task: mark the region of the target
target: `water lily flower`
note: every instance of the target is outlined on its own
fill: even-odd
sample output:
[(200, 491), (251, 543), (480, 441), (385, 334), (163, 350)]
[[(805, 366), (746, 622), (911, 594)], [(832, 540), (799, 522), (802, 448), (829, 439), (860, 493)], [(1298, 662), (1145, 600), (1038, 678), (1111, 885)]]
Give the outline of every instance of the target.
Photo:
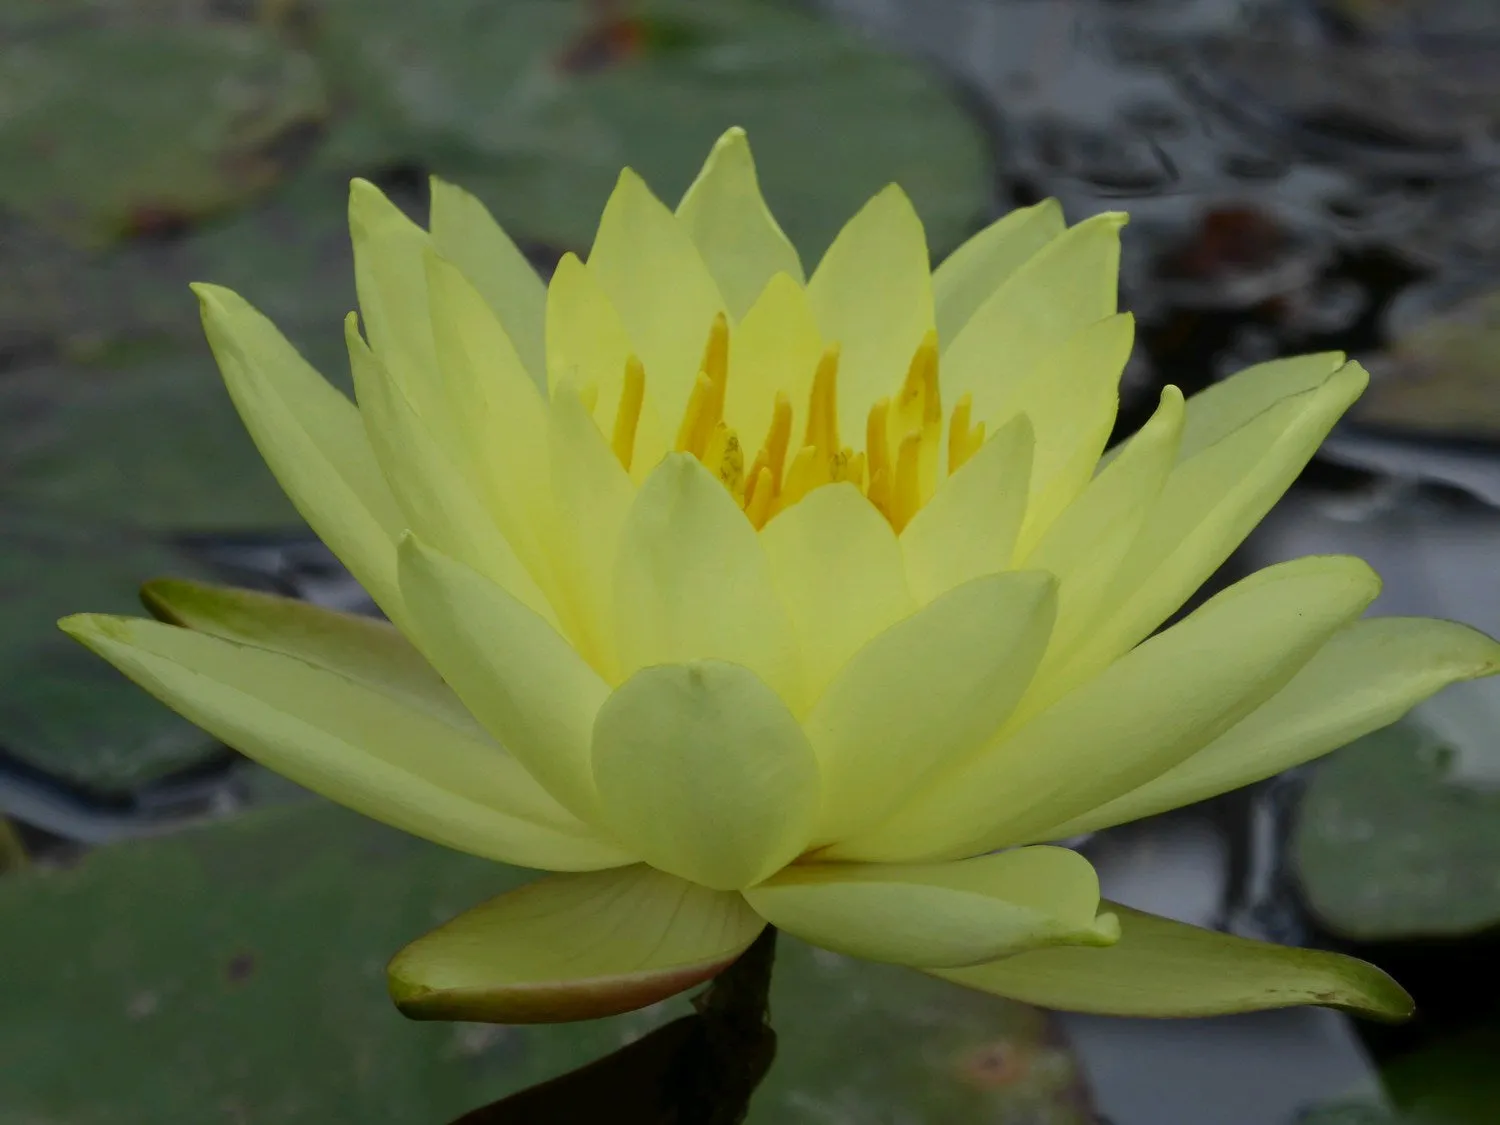
[(412, 1016), (514, 1022), (595, 1017), (651, 1003), (716, 975), (769, 924), (834, 952), (898, 964), (1039, 1006), (1128, 1015), (1198, 1015), (1314, 1002), (1399, 1017), (1411, 1002), (1380, 970), (1348, 958), (1239, 939), (1103, 902), (1091, 864), (1056, 841), (1196, 801), (1275, 774), (1386, 724), (1445, 685), (1500, 668), (1500, 645), (1461, 624), (1415, 618), (1360, 618), (1380, 586), (1367, 564), (1350, 557), (1308, 557), (1253, 573), (1162, 629), (1278, 499), (1367, 381), (1359, 366), (1331, 353), (1262, 363), (1187, 400), (1171, 386), (1144, 427), (1107, 453), (1133, 322), (1116, 308), (1121, 214), (1066, 225), (1053, 201), (1006, 214), (932, 270), (920, 220), (898, 187), (882, 190), (848, 222), (810, 276), (763, 201), (744, 133), (722, 137), (674, 212), (629, 170), (620, 176), (586, 261), (568, 254), (545, 284), (475, 198), (435, 179), (427, 231), (360, 180), (349, 198), (360, 313), (346, 324), (357, 406), (318, 375), (262, 315), (232, 291), (197, 285), (208, 338), (245, 424), (297, 508), (389, 617), (389, 624), (261, 594), (162, 580), (145, 591), (156, 621), (80, 614), (62, 626), (160, 699), (231, 746), (340, 803), (451, 848), (550, 873), (461, 915), (405, 948), (389, 966), (395, 1001)]

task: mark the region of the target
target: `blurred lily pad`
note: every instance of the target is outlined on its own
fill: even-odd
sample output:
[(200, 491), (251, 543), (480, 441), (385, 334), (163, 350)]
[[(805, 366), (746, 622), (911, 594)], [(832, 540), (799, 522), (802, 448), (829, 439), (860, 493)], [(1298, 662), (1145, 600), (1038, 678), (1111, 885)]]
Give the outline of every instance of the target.
[(1300, 807), (1293, 842), (1296, 871), (1310, 908), (1331, 931), (1351, 939), (1371, 941), (1472, 934), (1500, 924), (1500, 794), (1459, 783), (1452, 775), (1455, 753), (1422, 727), (1408, 720), (1362, 738), (1324, 762), (1313, 776)]
[(1500, 1028), (1482, 1026), (1448, 1034), (1397, 1060), (1383, 1070), (1382, 1078), (1394, 1101), (1420, 1125), (1489, 1125), (1500, 1118), (1500, 1075), (1494, 1063), (1500, 1056)]
[[(15, 1120), (65, 1120), (74, 1125), (158, 1125), (274, 1121), (282, 1125), (332, 1121), (439, 1125), (463, 1111), (607, 1053), (688, 1010), (684, 1000), (601, 1022), (525, 1029), (406, 1022), (391, 1008), (384, 991), (383, 964), (395, 949), (430, 925), (526, 878), (525, 874), (426, 845), (319, 801), (94, 852), (73, 870), (29, 870), (0, 881), (0, 1004), (9, 1016), (0, 1026), (0, 1101)], [(1080, 1125), (1087, 1120), (1071, 1057), (1053, 1041), (1042, 1013), (961, 990), (905, 970), (856, 963), (782, 940), (772, 1003), (782, 1051), (752, 1107), (750, 1125), (849, 1120), (878, 1125), (1014, 1120), (1046, 1125)]]

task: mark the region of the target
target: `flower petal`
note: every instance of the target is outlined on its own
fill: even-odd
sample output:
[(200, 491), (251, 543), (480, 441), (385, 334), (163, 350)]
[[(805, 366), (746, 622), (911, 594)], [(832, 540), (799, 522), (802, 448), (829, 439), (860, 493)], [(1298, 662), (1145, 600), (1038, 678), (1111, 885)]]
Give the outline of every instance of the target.
[(358, 682), (291, 656), (145, 620), (85, 614), (64, 619), (61, 627), (173, 709), (224, 742), (292, 780), (364, 814), (449, 847), (502, 862), (560, 870), (587, 870), (628, 864), (633, 858), (601, 839), (560, 806), (501, 747), (471, 731), (459, 729)]
[(1108, 945), (1119, 932), (1111, 915), (1098, 917), (1099, 883), (1093, 868), (1080, 854), (1058, 847), (1030, 847), (947, 864), (925, 865), (796, 864), (743, 893), (750, 905), (770, 923), (817, 946), (864, 959), (930, 968), (969, 965), (1046, 946), (1062, 944)]
[(252, 591), (175, 579), (156, 579), (143, 585), (141, 599), (156, 619), (224, 639), (267, 649), (304, 660), (362, 684), (398, 702), (425, 711), (457, 728), (479, 731), (480, 726), (418, 650), (392, 625), (376, 618), (334, 611), (296, 599)]
[(788, 615), (776, 595), (767, 558), (754, 529), (725, 488), (690, 454), (669, 454), (642, 486), (624, 524), (616, 566), (615, 609), (621, 673), (626, 676), (646, 666), (707, 658), (730, 661), (751, 668), (796, 708), (802, 693), (796, 638)]
[(943, 352), (943, 393), (954, 401), (971, 393), (974, 419), (998, 419), (997, 412), (1024, 381), (1028, 380), (1046, 355), (1079, 331), (1116, 312), (1120, 229), (1127, 218), (1121, 213), (1105, 212), (1067, 229), (1026, 260), (975, 311), (964, 328)]
[(953, 763), (964, 760), (996, 734), (1022, 696), (1045, 649), (1055, 610), (1055, 584), (1045, 572), (1011, 572), (980, 577), (949, 591), (913, 615), (887, 629), (859, 651), (835, 677), (803, 722), (822, 768), (824, 801), (817, 834), (819, 842), (837, 841), (868, 829), (894, 811), (915, 789)]
[(427, 428), (403, 390), (361, 338), (352, 312), (345, 327), (357, 397), (370, 442), (406, 517), (405, 525), (439, 550), (475, 568), (553, 624), (557, 623), (552, 607), (518, 556), (496, 527), (493, 518), (438, 440)]
[(945, 259), (932, 274), (937, 328), (943, 346), (954, 340), (976, 310), (1018, 268), (1066, 228), (1061, 207), (1055, 199), (1048, 199), (1032, 206), (1013, 210), (967, 240)]
[(636, 173), (626, 168), (606, 204), (586, 266), (614, 306), (647, 373), (647, 396), (668, 419), (680, 417), (696, 377), (713, 320), (724, 306), (719, 290), (685, 226), (659, 201)]
[(1030, 418), (1022, 414), (995, 432), (956, 474), (941, 483), (933, 497), (901, 532), (900, 544), (908, 580), (917, 599), (923, 604), (970, 579), (1010, 568), (1017, 536), (1025, 517), (1028, 479), (1032, 468), (1033, 434)]
[(930, 970), (937, 976), (962, 985), (1042, 1007), (1079, 1012), (1138, 1017), (1196, 1017), (1306, 1005), (1327, 1006), (1386, 1020), (1406, 1019), (1413, 1012), (1413, 1001), (1397, 983), (1375, 966), (1336, 953), (1287, 947), (1218, 933), (1105, 902), (1120, 920), (1121, 939), (1107, 948), (1060, 948), (1039, 950), (972, 967)]
[(776, 693), (748, 669), (712, 659), (682, 664), (661, 664), (641, 670), (615, 690), (600, 710), (594, 729), (593, 766), (603, 814), (616, 835), (652, 866), (715, 889), (734, 890), (758, 882), (794, 858), (806, 846), (819, 805), (818, 765), (802, 729)]
[(484, 725), (559, 803), (586, 821), (595, 822), (597, 801), (590, 761), (593, 721), (610, 688), (550, 625), (489, 580), (407, 536), (399, 550), (399, 579), (422, 646), (446, 681)]
[(780, 274), (774, 276), (731, 334), (729, 375), (726, 389), (725, 420), (739, 433), (743, 445), (752, 451), (759, 449), (770, 428), (777, 392), (785, 394), (793, 412), (792, 433), (803, 433), (814, 374), (825, 346), (804, 289), (791, 276)]
[(1361, 612), (1378, 593), (1379, 581), (1362, 560), (1333, 556), (1302, 559), (1264, 569), (1217, 595), (1181, 622), (1138, 646), (1091, 680), (1034, 717), (1024, 699), (999, 739), (971, 760), (951, 768), (877, 829), (830, 849), (830, 857), (901, 862), (954, 858), (1037, 838), (1036, 834), (1128, 792), (1171, 768), (1229, 728), (1285, 685), (1333, 634)]
[(1055, 839), (1128, 821), (1208, 798), (1263, 779), (1324, 754), (1400, 718), (1411, 707), (1453, 683), (1500, 672), (1500, 643), (1469, 627), (1452, 622), (1421, 618), (1375, 618), (1356, 622), (1333, 637), (1283, 689), (1225, 733), (1174, 768), (1133, 791), (1039, 835)]
[(889, 523), (852, 484), (840, 483), (820, 488), (777, 515), (759, 534), (777, 595), (787, 608), (800, 645), (806, 699), (816, 698), (832, 677), (865, 642), (917, 608), (906, 583), (900, 547)]
[(746, 313), (772, 277), (782, 272), (801, 284), (804, 277), (799, 256), (763, 200), (751, 151), (743, 128), (732, 127), (719, 138), (698, 175), (677, 206), (676, 217), (692, 239), (716, 281), (731, 316), (738, 319)]
[(547, 385), (544, 340), (546, 286), (529, 261), (479, 200), (460, 188), (433, 175), (430, 180), (430, 212), (431, 244), (440, 255), (459, 268), (488, 304), (537, 388), (545, 392)]
[(402, 609), (396, 587), (394, 541), (406, 523), (370, 447), (359, 411), (346, 397), (322, 378), (260, 313), (230, 290), (199, 283), (192, 287), (199, 300), (204, 329), (234, 404), (263, 457), (302, 516), (390, 617), (399, 619)]
[(545, 877), (473, 908), (405, 947), (388, 967), (390, 992), (401, 1011), (411, 1018), (518, 1024), (583, 1020), (627, 1012), (667, 998), (717, 975), (751, 944), (764, 925), (738, 895), (710, 890), (638, 865), (617, 871)]
[(1346, 362), (1342, 352), (1326, 352), (1278, 359), (1252, 366), (1197, 393), (1188, 400), (1186, 421), (1180, 458), (1186, 460), (1233, 433), (1264, 411), (1286, 398), (1322, 387)]
[(824, 339), (842, 346), (839, 372), (838, 425), (844, 434), (863, 434), (869, 410), (879, 398), (896, 393), (918, 346), (934, 322), (930, 261), (923, 227), (908, 197), (894, 184), (875, 195), (841, 230), (822, 259), (808, 285), (808, 298)]

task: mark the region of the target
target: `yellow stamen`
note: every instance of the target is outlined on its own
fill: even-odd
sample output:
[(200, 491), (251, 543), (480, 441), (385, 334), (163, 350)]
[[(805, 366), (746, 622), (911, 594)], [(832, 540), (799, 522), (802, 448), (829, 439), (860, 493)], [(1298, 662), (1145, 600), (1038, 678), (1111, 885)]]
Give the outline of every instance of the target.
[(763, 465), (770, 470), (774, 489), (780, 489), (789, 445), (792, 422), (792, 410), (790, 402), (785, 394), (777, 391), (772, 419), (761, 452), (756, 458), (756, 465)]
[(920, 474), (921, 434), (909, 434), (902, 440), (898, 454), (891, 507), (888, 515), (895, 530), (899, 533), (916, 513), (921, 503)]
[(950, 420), (948, 460), (948, 471), (950, 475), (956, 472), (972, 453), (967, 447), (972, 409), (972, 395), (966, 392), (956, 405)]
[(872, 484), (877, 475), (889, 476), (890, 466), (889, 460), (888, 419), (891, 404), (889, 398), (881, 398), (874, 406), (867, 417), (866, 436), (866, 451)]
[(713, 398), (710, 404), (713, 422), (722, 421), (728, 372), (729, 331), (726, 315), (721, 312), (716, 315), (711, 327), (700, 368), (701, 373), (709, 378), (713, 391)]
[(863, 451), (857, 453), (846, 447), (835, 460), (831, 479), (835, 482), (846, 481), (852, 483), (863, 492), (865, 487), (866, 455)]
[(811, 445), (804, 445), (794, 457), (786, 473), (784, 484), (777, 498), (776, 510), (779, 511), (799, 501), (819, 483), (820, 468), (826, 470), (826, 463), (819, 457), (817, 449)]
[(744, 457), (742, 448), (736, 432), (720, 420), (716, 425), (701, 458), (704, 465), (715, 474), (730, 492), (738, 498), (742, 495), (744, 480)]
[(714, 425), (717, 420), (711, 413), (715, 391), (711, 380), (705, 373), (700, 373), (693, 387), (677, 436), (676, 449), (693, 454), (701, 460)]
[(762, 465), (751, 477), (745, 499), (745, 512), (753, 527), (758, 530), (764, 526), (771, 513), (772, 503), (775, 498), (775, 489), (770, 469)]
[(889, 520), (891, 512), (890, 481), (888, 470), (884, 467), (871, 473), (867, 495), (871, 503)]
[(917, 432), (936, 421), (940, 423), (942, 414), (938, 380), (938, 344), (935, 330), (928, 330), (914, 353), (895, 405), (895, 417), (899, 432), (903, 434)]
[(644, 387), (645, 375), (642, 362), (632, 354), (626, 361), (623, 386), (614, 424), (612, 440), (612, 450), (627, 473), (631, 468), (634, 446), (644, 398)]
[(815, 374), (809, 402), (809, 410), (804, 445), (817, 448), (825, 458), (832, 458), (840, 448), (839, 442), (837, 412), (837, 376), (841, 347), (836, 343), (828, 346), (821, 356)]
[(596, 409), (599, 392), (598, 384), (591, 383), (577, 390), (579, 400), (586, 412), (592, 415)]

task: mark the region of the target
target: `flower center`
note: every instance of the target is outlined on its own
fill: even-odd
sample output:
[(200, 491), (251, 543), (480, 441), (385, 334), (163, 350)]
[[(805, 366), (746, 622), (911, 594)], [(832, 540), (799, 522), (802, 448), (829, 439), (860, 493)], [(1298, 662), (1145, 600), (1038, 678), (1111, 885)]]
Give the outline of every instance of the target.
[[(756, 528), (818, 487), (847, 481), (859, 489), (899, 533), (938, 487), (943, 415), (939, 386), (937, 333), (930, 329), (916, 349), (898, 394), (878, 400), (868, 414), (863, 451), (841, 444), (836, 400), (841, 347), (829, 344), (818, 361), (808, 401), (803, 442), (792, 451), (793, 408), (787, 394), (778, 390), (768, 433), (747, 469), (744, 445), (723, 416), (728, 375), (729, 327), (722, 312), (713, 321), (698, 374), (679, 427), (674, 449), (693, 454), (720, 479)], [(624, 386), (613, 427), (612, 447), (621, 464), (629, 470), (645, 391), (645, 370), (634, 355), (626, 363)], [(984, 443), (985, 425), (971, 423), (971, 396), (965, 394), (953, 409), (948, 424), (947, 474), (955, 473)]]

